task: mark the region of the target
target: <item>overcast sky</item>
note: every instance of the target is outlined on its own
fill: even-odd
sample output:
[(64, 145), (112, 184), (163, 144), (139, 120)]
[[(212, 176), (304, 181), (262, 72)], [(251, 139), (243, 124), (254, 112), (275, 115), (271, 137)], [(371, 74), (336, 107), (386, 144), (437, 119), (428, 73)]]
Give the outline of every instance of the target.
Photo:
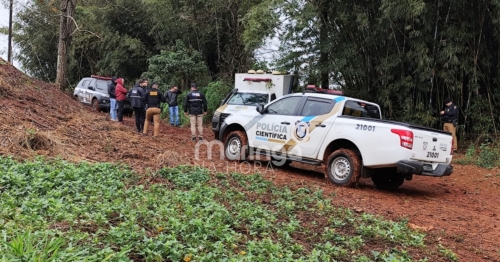
[[(6, 7), (2, 4), (0, 4), (0, 27), (8, 27), (9, 23), (9, 11), (8, 6)], [(8, 50), (8, 36), (6, 35), (0, 34), (0, 51), (1, 57), (5, 60), (7, 60), (8, 56), (7, 52)], [(15, 59), (14, 61), (14, 66), (18, 67), (19, 69), (19, 64)], [(17, 0), (14, 2), (18, 3), (23, 2), (24, 4), (27, 0), (21, 1)], [(15, 55), (16, 50), (14, 48), (14, 55)], [(15, 17), (15, 12), (14, 15)]]

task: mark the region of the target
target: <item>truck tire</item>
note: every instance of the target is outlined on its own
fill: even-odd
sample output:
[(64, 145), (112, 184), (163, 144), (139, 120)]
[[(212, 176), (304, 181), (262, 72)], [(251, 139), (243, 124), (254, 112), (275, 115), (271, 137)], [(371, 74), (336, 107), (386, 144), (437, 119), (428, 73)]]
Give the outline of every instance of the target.
[(330, 181), (334, 184), (339, 186), (348, 187), (356, 186), (361, 176), (362, 162), (359, 155), (354, 151), (350, 149), (341, 148), (335, 151), (327, 158), (326, 167), (326, 174)]
[(248, 141), (245, 132), (241, 131), (233, 131), (228, 134), (225, 140), (224, 146), (224, 150), (226, 158), (231, 161), (242, 161), (246, 159), (248, 155), (247, 142)]
[(99, 103), (97, 99), (95, 98), (93, 98), (92, 101), (92, 106), (93, 110), (97, 112), (101, 112), (100, 108), (99, 107)]
[(396, 170), (382, 171), (383, 170), (375, 172), (374, 172), (371, 177), (373, 182), (377, 188), (385, 190), (394, 190), (401, 186), (404, 182), (404, 178), (405, 179), (403, 174), (399, 174)]

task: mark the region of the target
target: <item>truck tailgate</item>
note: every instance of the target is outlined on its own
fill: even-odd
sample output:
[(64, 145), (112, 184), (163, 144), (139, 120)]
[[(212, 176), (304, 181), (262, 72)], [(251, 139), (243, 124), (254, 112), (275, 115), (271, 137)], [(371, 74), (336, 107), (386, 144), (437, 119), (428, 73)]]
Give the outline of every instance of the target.
[(427, 162), (440, 163), (444, 163), (449, 161), (451, 153), (452, 147), (452, 138), (451, 134), (447, 134), (440, 132), (435, 132), (421, 128), (410, 127), (414, 135), (414, 138), (412, 151), (414, 155), (413, 159)]

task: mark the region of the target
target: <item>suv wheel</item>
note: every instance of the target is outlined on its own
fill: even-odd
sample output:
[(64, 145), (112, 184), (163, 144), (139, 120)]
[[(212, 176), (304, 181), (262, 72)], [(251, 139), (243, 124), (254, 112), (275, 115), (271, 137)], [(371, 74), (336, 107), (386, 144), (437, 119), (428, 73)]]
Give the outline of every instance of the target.
[(229, 133), (226, 139), (224, 144), (225, 150), (225, 155), (228, 160), (235, 161), (240, 160), (244, 160), (246, 159), (248, 154), (247, 149), (247, 138), (246, 134), (242, 131), (234, 131), (230, 133)]
[(371, 177), (373, 182), (377, 188), (385, 190), (394, 190), (401, 186), (404, 182), (404, 175), (399, 173), (395, 170), (391, 170), (384, 169), (380, 170), (375, 170)]
[(100, 111), (98, 100), (95, 98), (93, 98), (92, 102), (92, 106), (93, 110), (97, 112), (101, 112), (101, 109)]
[(361, 176), (361, 170), (362, 162), (358, 154), (350, 149), (346, 149), (342, 148), (335, 151), (327, 158), (326, 167), (326, 174), (330, 181), (336, 185), (341, 186), (350, 187), (356, 185), (359, 180)]

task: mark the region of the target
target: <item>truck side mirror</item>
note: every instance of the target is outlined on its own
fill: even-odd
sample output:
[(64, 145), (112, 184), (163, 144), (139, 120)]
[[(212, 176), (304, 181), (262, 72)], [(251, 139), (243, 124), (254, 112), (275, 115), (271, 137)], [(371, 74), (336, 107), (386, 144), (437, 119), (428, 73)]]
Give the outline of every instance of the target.
[(264, 112), (264, 106), (260, 104), (256, 107), (256, 110), (261, 114), (265, 113)]
[(221, 107), (223, 105), (224, 101), (224, 99), (222, 99), (220, 105)]
[(94, 90), (94, 87), (90, 86), (87, 88), (90, 90)]

